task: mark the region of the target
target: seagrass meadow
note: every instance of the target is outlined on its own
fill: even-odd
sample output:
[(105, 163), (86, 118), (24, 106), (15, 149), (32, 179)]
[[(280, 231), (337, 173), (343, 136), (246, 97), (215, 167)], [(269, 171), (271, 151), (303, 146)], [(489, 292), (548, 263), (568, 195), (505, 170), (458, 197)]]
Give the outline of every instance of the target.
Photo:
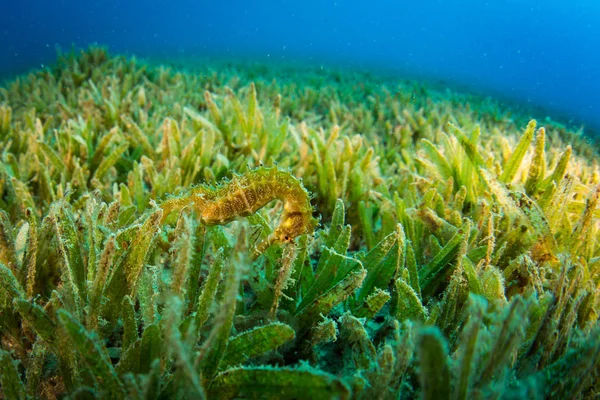
[(538, 123), (487, 98), (434, 89), (418, 82), (383, 80), (371, 74), (230, 63), (205, 64), (186, 70), (111, 55), (98, 47), (60, 55), (54, 66), (6, 81), (0, 89), (0, 398), (224, 399), (241, 398), (294, 399), (492, 399), (599, 398), (600, 225), (598, 148), (581, 134), (551, 121)]

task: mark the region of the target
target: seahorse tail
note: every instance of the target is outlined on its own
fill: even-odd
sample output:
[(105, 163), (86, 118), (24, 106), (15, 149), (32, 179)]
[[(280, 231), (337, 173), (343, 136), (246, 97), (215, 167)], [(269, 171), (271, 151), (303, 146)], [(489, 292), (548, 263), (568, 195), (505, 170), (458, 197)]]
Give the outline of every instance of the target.
[(180, 211), (189, 203), (183, 199), (179, 198), (172, 198), (165, 201), (159, 206), (162, 208), (163, 212), (161, 223), (163, 225), (169, 215), (176, 211)]

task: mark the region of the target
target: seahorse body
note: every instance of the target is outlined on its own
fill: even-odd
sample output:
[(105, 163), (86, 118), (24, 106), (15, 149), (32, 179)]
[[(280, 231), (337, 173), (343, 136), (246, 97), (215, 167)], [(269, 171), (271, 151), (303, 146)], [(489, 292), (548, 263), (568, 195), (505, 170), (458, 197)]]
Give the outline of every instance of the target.
[(284, 209), (279, 225), (268, 239), (259, 246), (256, 252), (263, 252), (272, 242), (291, 242), (297, 237), (306, 233), (312, 233), (318, 223), (312, 216), (312, 209), (308, 193), (300, 181), (288, 172), (280, 170), (275, 167), (269, 168), (261, 167), (250, 171), (243, 175), (234, 174), (233, 178), (228, 182), (215, 188), (204, 185), (190, 189), (180, 197), (172, 198), (162, 203), (163, 215), (163, 222), (171, 213), (190, 205), (197, 211), (202, 223), (209, 226), (226, 224), (238, 218), (248, 216), (253, 214), (273, 200), (278, 199), (283, 202)]

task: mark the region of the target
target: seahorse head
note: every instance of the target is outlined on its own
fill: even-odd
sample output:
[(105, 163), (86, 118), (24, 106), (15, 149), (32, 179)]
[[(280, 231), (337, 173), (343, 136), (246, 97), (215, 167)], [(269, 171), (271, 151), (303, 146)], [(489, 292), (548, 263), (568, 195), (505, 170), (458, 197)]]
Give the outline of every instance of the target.
[(304, 234), (313, 232), (316, 226), (316, 221), (312, 216), (310, 212), (292, 211), (287, 211), (283, 213), (280, 224), (274, 232), (274, 240), (280, 242), (292, 242), (297, 237)]

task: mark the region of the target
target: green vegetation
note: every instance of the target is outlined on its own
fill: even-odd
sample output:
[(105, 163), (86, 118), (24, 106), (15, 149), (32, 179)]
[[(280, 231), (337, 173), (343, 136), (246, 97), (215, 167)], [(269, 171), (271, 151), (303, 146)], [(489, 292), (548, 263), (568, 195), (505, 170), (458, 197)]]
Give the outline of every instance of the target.
[[(487, 99), (433, 90), (419, 83), (385, 81), (369, 75), (260, 66), (208, 65), (184, 73), (122, 57), (109, 57), (104, 49), (94, 49), (60, 56), (56, 66), (15, 79), (0, 90), (0, 398), (234, 398), (386, 399), (391, 398), (595, 398), (600, 392), (600, 273), (600, 177), (596, 150), (579, 135), (553, 123), (541, 127)], [(247, 217), (224, 225), (203, 226), (195, 207), (182, 207), (162, 224), (161, 202), (198, 184), (215, 185), (261, 166), (276, 166), (299, 179), (309, 192), (320, 226), (292, 242), (274, 242), (254, 260), (254, 248), (270, 236), (282, 211), (282, 202), (272, 202)]]

